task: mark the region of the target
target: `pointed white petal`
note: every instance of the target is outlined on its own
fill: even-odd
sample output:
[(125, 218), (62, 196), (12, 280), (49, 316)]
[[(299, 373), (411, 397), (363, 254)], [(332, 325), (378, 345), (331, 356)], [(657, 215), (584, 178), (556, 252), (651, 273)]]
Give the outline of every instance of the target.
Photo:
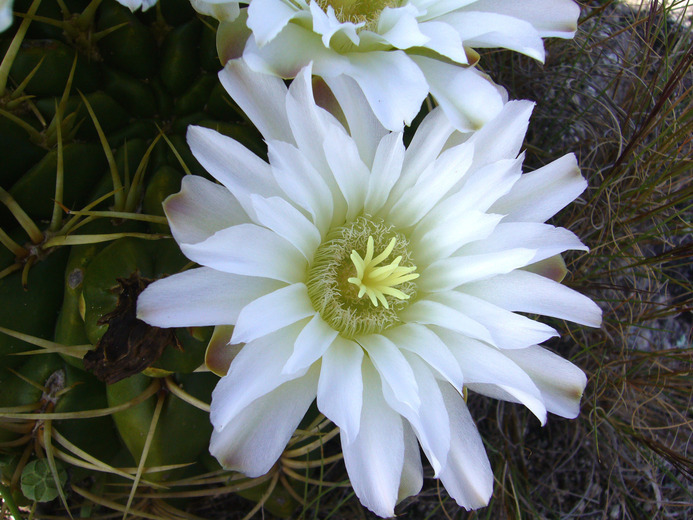
[(430, 167), (424, 170), (416, 184), (403, 193), (400, 199), (395, 201), (388, 214), (388, 221), (402, 228), (412, 226), (421, 220), (460, 180), (467, 172), (472, 162), (473, 152), (473, 146), (463, 144), (443, 152)]
[(370, 107), (363, 92), (354, 79), (344, 75), (340, 75), (333, 77), (325, 77), (324, 79), (338, 103), (340, 109), (344, 114), (350, 134), (357, 144), (361, 158), (368, 165), (373, 164), (376, 148), (381, 139), (388, 134), (387, 129), (380, 123)]
[[(214, 429), (210, 443), (210, 451), (225, 468), (241, 472), (250, 477), (257, 477), (267, 473), (278, 459), (315, 397), (318, 369), (310, 371), (305, 377), (285, 383), (272, 392), (257, 399), (235, 416), (234, 420)], [(212, 414), (220, 400), (229, 398), (221, 392), (216, 392), (212, 404)]]
[(391, 195), (391, 201), (399, 200), (400, 195), (416, 182), (421, 172), (425, 170), (438, 157), (450, 136), (454, 132), (454, 128), (440, 107), (433, 110), (426, 116), (417, 129), (411, 142), (407, 148), (400, 178), (394, 188)]
[(253, 71), (242, 59), (228, 61), (225, 67), (219, 74), (220, 81), (235, 102), (249, 118), (265, 139), (275, 139), (293, 143), (293, 139), (284, 105), (287, 89), (281, 78), (274, 76)]
[(503, 196), (491, 207), (490, 211), (507, 215), (507, 221), (524, 222), (543, 222), (550, 218), (580, 195), (587, 188), (587, 182), (581, 175), (574, 154), (568, 154), (533, 172), (523, 174), (510, 192)]
[(362, 162), (355, 142), (341, 129), (334, 127), (328, 129), (324, 135), (323, 146), (324, 153), (333, 175), (347, 204), (346, 221), (353, 221), (363, 210), (370, 173), (368, 167)]
[(203, 267), (190, 270), (158, 280), (148, 286), (140, 295), (137, 302), (137, 317), (151, 325), (159, 327), (172, 327), (222, 325), (235, 324), (241, 309), (250, 302), (281, 287), (282, 283), (275, 280), (235, 275)]
[(222, 271), (240, 275), (266, 277), (291, 283), (302, 281), (305, 277), (306, 260), (296, 248), (284, 239), (268, 229), (251, 224), (242, 224), (219, 231), (204, 241), (196, 244), (181, 244), (181, 249), (186, 256), (197, 263)]
[(342, 449), (347, 470), (353, 488), (361, 503), (376, 514), (384, 518), (393, 516), (404, 464), (404, 446), (402, 420), (399, 415), (387, 405), (382, 396), (378, 375), (369, 363), (364, 363), (364, 393), (369, 399), (364, 399), (358, 436), (348, 445), (342, 437)]
[(472, 171), (453, 189), (454, 193), (439, 204), (426, 216), (426, 220), (432, 221), (429, 225), (451, 218), (453, 214), (468, 210), (474, 210), (484, 212), (503, 195), (509, 192), (522, 176), (522, 162), (525, 157), (521, 154), (520, 158), (500, 160)]
[(461, 393), (464, 382), (462, 372), (459, 365), (446, 346), (437, 335), (423, 325), (408, 323), (386, 331), (385, 336), (400, 348), (414, 353), (439, 373)]
[(533, 346), (523, 349), (504, 353), (526, 372), (539, 389), (548, 411), (566, 418), (575, 418), (579, 414), (580, 402), (587, 380), (583, 371), (573, 364), (559, 356), (539, 346)]
[(407, 419), (414, 430), (421, 445), (434, 470), (436, 477), (443, 467), (447, 458), (450, 445), (450, 433), (448, 415), (438, 385), (429, 368), (418, 356), (405, 352), (404, 355), (413, 370), (421, 396), (422, 404), (418, 410), (412, 408), (401, 400), (399, 396), (387, 385), (383, 385), (383, 394), (389, 406)]
[(401, 502), (405, 498), (418, 494), (421, 490), (423, 483), (423, 470), (419, 450), (419, 445), (415, 434), (410, 425), (403, 421), (404, 455), (404, 460), (398, 493), (397, 503)]
[(450, 495), (454, 498), (458, 505), (467, 509), (476, 509), (487, 505), (493, 490), (493, 475), (482, 440), (462, 398), (451, 386), (441, 382), (440, 388), (449, 415), (451, 435), (451, 445), (446, 465), (440, 475), (441, 481)]
[(332, 192), (321, 176), (304, 155), (296, 148), (289, 144), (278, 141), (268, 141), (268, 151), (273, 173), (277, 183), (288, 197), (297, 205), (303, 208), (313, 217), (313, 221), (323, 235), (331, 224), (334, 209), (333, 202), (335, 198)]
[(257, 222), (273, 231), (296, 247), (308, 262), (312, 261), (314, 252), (320, 244), (321, 238), (319, 230), (298, 210), (287, 201), (279, 197), (264, 198), (258, 195), (251, 195), (251, 202), (255, 211)]
[(400, 175), (405, 153), (405, 148), (402, 139), (402, 133), (394, 132), (384, 136), (381, 140), (376, 151), (372, 169), (368, 179), (368, 188), (364, 208), (365, 213), (376, 214), (383, 205)]
[(419, 300), (408, 307), (401, 312), (400, 317), (407, 322), (428, 325), (433, 325), (454, 331), (469, 337), (479, 339), (490, 343), (492, 340), (490, 333), (484, 326), (461, 313), (441, 303), (430, 300)]
[(502, 251), (508, 252), (514, 248), (528, 248), (535, 251), (535, 254), (527, 264), (540, 261), (568, 250), (574, 250), (589, 251), (588, 247), (583, 244), (576, 235), (566, 229), (540, 223), (527, 223), (501, 222), (487, 239), (464, 246), (462, 253), (472, 255), (498, 253)]
[(346, 211), (346, 205), (326, 157), (330, 155), (331, 150), (326, 153), (323, 141), (328, 132), (344, 132), (342, 125), (328, 112), (317, 105), (314, 98), (311, 65), (301, 70), (291, 84), (289, 94), (286, 98), (286, 110), (289, 117), (293, 134), (302, 157), (300, 161), (309, 163), (312, 167), (311, 174), (316, 173), (329, 190), (334, 207), (328, 218), (335, 214), (342, 217)]
[(528, 101), (520, 100), (507, 102), (499, 113), (482, 128), (471, 136), (470, 140), (475, 146), (474, 168), (480, 168), (488, 164), (496, 162), (502, 159), (515, 159), (519, 154), (527, 129), (530, 117), (535, 103)]
[(258, 398), (271, 392), (284, 383), (301, 377), (306, 373), (283, 374), (282, 369), (291, 354), (295, 340), (301, 329), (302, 325), (294, 325), (280, 330), (245, 345), (232, 361), (227, 374), (219, 382), (213, 392), (210, 419), (216, 429), (222, 429), (233, 423), (236, 416), (245, 408)]
[(503, 215), (486, 214), (475, 210), (459, 210), (443, 221), (436, 222), (427, 215), (416, 227), (411, 238), (414, 261), (417, 266), (425, 266), (438, 259), (446, 258), (468, 243), (488, 237), (502, 219)]
[(549, 326), (526, 317), (506, 310), (490, 303), (480, 298), (456, 291), (449, 291), (431, 296), (431, 298), (465, 315), (481, 324), (490, 332), (492, 339), (492, 344), (501, 349), (521, 349), (547, 340), (558, 335), (557, 331)]
[[(446, 291), (466, 283), (485, 279), (514, 270), (529, 264), (536, 255), (536, 250), (518, 247), (514, 249), (509, 248), (502, 251), (496, 251), (489, 253), (470, 254), (445, 258), (436, 261), (423, 270), (420, 277), (417, 281), (417, 286), (421, 291), (432, 292)], [(475, 242), (463, 248), (471, 247), (480, 242)]]
[(384, 336), (376, 334), (371, 334), (358, 337), (354, 340), (365, 349), (383, 381), (383, 386), (388, 385), (400, 401), (417, 410), (421, 404), (417, 384), (412, 370), (408, 362), (395, 344)]
[(363, 349), (352, 341), (337, 337), (322, 358), (321, 370), (317, 394), (317, 404), (320, 411), (340, 428), (340, 434), (343, 444), (351, 444), (356, 438), (359, 432), (363, 397), (362, 363), (363, 359)]
[(195, 157), (208, 172), (231, 191), (247, 213), (252, 216), (252, 210), (249, 206), (249, 194), (254, 193), (267, 197), (281, 194), (272, 176), (270, 166), (236, 141), (213, 130), (207, 128), (189, 125), (187, 133), (187, 141)]
[(308, 297), (306, 286), (302, 283), (297, 283), (279, 289), (254, 300), (244, 307), (239, 314), (232, 338), (232, 343), (247, 343), (292, 324), (305, 318), (313, 316), (315, 312)]
[(546, 410), (542, 395), (537, 387), (527, 373), (505, 355), (507, 351), (500, 351), (491, 346), (450, 331), (440, 329), (436, 332), (454, 355), (463, 371), (466, 387), (479, 393), (500, 399), (523, 404), (535, 414), (543, 425), (546, 421)]
[(233, 195), (224, 187), (197, 176), (187, 175), (182, 180), (181, 191), (170, 196), (164, 201), (163, 205), (173, 236), (178, 243), (195, 243), (204, 240), (219, 230), (249, 221), (248, 216)]
[(284, 367), (282, 372), (289, 373), (293, 373), (303, 369), (311, 365), (320, 358), (330, 347), (337, 337), (337, 331), (328, 326), (318, 314), (314, 314), (311, 319), (298, 336), (294, 345), (294, 351)]
[(521, 270), (518, 270), (483, 281), (475, 282), (464, 286), (460, 289), (466, 293), (483, 299), (510, 311), (517, 311), (554, 317), (571, 321), (593, 327), (598, 327), (601, 323), (601, 309), (589, 298), (559, 283), (540, 275)]

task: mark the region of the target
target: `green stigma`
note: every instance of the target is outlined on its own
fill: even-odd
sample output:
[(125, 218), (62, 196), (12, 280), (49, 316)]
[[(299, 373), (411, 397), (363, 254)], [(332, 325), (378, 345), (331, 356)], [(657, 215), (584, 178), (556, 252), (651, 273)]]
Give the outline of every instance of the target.
[(309, 269), (307, 279), (308, 294), (314, 307), (324, 320), (344, 337), (351, 338), (361, 334), (379, 333), (399, 323), (398, 313), (407, 305), (411, 297), (415, 295), (416, 287), (413, 282), (419, 275), (413, 272), (417, 269), (412, 263), (406, 237), (381, 220), (362, 216), (350, 224), (332, 230), (316, 251), (313, 262)]

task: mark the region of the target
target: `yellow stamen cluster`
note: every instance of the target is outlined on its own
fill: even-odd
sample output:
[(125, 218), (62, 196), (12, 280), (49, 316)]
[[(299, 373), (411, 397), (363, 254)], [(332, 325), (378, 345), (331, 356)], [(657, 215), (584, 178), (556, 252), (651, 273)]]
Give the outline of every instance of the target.
[(378, 267), (392, 252), (396, 243), (396, 238), (392, 238), (383, 252), (374, 258), (374, 242), (373, 237), (369, 235), (365, 257), (361, 257), (357, 251), (353, 250), (350, 257), (356, 269), (356, 277), (348, 277), (348, 282), (358, 286), (358, 298), (362, 298), (364, 294), (368, 296), (372, 304), (377, 307), (380, 302), (386, 309), (390, 307), (384, 295), (388, 295), (405, 300), (411, 297), (393, 286), (418, 278), (419, 274), (413, 272), (417, 266), (405, 267), (400, 267), (402, 256), (398, 256), (388, 265)]

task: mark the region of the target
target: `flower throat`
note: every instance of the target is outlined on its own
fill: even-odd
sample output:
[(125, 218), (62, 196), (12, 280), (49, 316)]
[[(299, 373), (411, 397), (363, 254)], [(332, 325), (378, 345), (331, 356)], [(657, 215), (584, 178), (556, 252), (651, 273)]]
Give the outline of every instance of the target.
[(363, 22), (368, 25), (376, 20), (385, 7), (397, 7), (401, 5), (401, 0), (316, 0), (318, 5), (326, 12), (328, 6), (333, 6), (337, 19), (342, 23), (346, 22), (359, 23)]
[(399, 323), (398, 313), (408, 304), (416, 289), (413, 280), (418, 277), (408, 251), (408, 239), (380, 220), (362, 216), (350, 224), (332, 230), (316, 251), (307, 276), (308, 295), (314, 308), (328, 324), (346, 338), (352, 338), (360, 334), (379, 333)]

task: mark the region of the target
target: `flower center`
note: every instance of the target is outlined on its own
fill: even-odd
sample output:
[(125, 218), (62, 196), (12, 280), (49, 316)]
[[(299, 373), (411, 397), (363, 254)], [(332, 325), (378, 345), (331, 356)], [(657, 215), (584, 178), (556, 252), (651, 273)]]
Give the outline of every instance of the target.
[(314, 307), (325, 321), (344, 337), (352, 338), (360, 334), (379, 333), (399, 323), (398, 313), (408, 304), (408, 300), (415, 294), (416, 267), (412, 264), (406, 237), (381, 220), (362, 215), (350, 224), (332, 230), (315, 252), (313, 263), (309, 269), (307, 279), (308, 294)]
[(374, 237), (368, 236), (366, 254), (363, 259), (355, 249), (350, 257), (356, 269), (357, 276), (348, 278), (348, 282), (357, 286), (359, 290), (358, 297), (362, 298), (365, 293), (376, 308), (379, 300), (386, 309), (390, 307), (385, 295), (390, 295), (403, 301), (411, 297), (393, 286), (418, 278), (419, 274), (413, 273), (417, 266), (400, 267), (402, 256), (397, 257), (387, 266), (375, 267), (390, 255), (396, 244), (397, 239), (393, 237), (385, 250), (381, 254), (374, 258)]
[(362, 22), (369, 24), (375, 21), (383, 10), (387, 7), (397, 7), (402, 3), (401, 0), (316, 0), (319, 6), (326, 12), (328, 6), (332, 6), (339, 21), (343, 23), (347, 22), (358, 23)]

